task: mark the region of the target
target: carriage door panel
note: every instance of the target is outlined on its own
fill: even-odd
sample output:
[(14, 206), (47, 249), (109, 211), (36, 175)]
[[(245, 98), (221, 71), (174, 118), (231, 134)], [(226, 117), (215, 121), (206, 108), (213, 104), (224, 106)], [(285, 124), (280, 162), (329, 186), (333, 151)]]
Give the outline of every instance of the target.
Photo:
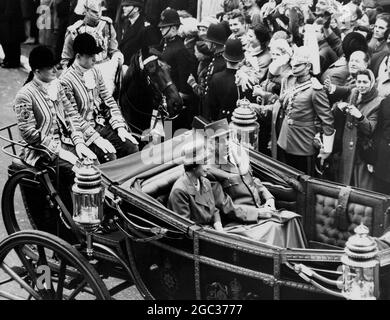
[(372, 236), (378, 237), (382, 235), (386, 226), (386, 217), (390, 203), (390, 197), (367, 191), (343, 186), (314, 179), (308, 179), (307, 184), (306, 215), (304, 228), (309, 240), (327, 245), (343, 247), (350, 236), (354, 234), (354, 229), (362, 222), (369, 228)]

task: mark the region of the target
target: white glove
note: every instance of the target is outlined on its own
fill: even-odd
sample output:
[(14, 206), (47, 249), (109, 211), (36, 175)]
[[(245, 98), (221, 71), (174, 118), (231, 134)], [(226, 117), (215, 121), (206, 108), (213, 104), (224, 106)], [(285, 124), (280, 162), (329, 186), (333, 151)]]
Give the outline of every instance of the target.
[(106, 154), (108, 153), (113, 154), (117, 153), (116, 152), (116, 150), (114, 146), (107, 140), (101, 137), (100, 137), (94, 141), (94, 144)]
[(89, 149), (85, 144), (81, 143), (80, 143), (75, 146), (76, 153), (79, 158), (79, 159), (86, 158), (90, 159), (91, 160), (96, 160), (97, 158), (96, 154)]
[(134, 144), (137, 145), (139, 144), (137, 140), (133, 137), (133, 135), (124, 128), (119, 128), (118, 131), (118, 135), (120, 139), (124, 142), (127, 140), (128, 140)]

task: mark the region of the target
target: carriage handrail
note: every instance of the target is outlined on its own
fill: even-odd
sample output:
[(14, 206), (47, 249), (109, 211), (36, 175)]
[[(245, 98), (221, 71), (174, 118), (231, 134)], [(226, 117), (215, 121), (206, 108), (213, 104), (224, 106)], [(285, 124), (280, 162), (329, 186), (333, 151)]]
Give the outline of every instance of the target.
[[(31, 150), (42, 152), (46, 154), (49, 158), (51, 156), (49, 152), (46, 150), (42, 148), (34, 147), (22, 140), (16, 141), (13, 136), (12, 132), (12, 128), (17, 127), (19, 123), (13, 123), (13, 124), (5, 126), (0, 128), (0, 139), (8, 143), (10, 143), (1, 148), (2, 152), (10, 157), (22, 160), (17, 154), (16, 149), (15, 147), (18, 146), (23, 148), (27, 148)], [(4, 136), (3, 133), (5, 130), (8, 134), (8, 137)], [(12, 148), (12, 153), (7, 150), (8, 149), (9, 149)]]

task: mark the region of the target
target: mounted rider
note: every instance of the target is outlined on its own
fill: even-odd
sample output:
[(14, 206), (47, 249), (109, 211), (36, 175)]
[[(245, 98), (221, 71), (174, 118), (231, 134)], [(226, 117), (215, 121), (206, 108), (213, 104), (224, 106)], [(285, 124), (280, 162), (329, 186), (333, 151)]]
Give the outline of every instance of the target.
[(73, 49), (73, 44), (76, 37), (80, 34), (87, 33), (93, 36), (98, 44), (103, 50), (96, 57), (96, 67), (102, 72), (105, 82), (111, 94), (114, 90), (115, 75), (118, 67), (122, 65), (124, 60), (123, 54), (118, 49), (117, 35), (111, 18), (102, 16), (102, 1), (98, 0), (86, 0), (84, 8), (85, 8), (85, 18), (76, 22), (68, 28), (65, 38), (64, 48), (63, 48), (61, 64), (64, 70), (67, 69), (74, 59), (75, 55)]

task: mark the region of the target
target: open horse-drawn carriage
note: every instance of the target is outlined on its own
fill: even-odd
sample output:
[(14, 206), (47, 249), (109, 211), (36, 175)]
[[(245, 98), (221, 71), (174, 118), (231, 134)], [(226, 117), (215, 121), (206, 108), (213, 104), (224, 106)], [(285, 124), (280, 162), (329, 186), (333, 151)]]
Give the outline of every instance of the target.
[[(108, 275), (123, 279), (135, 284), (145, 299), (275, 299), (390, 298), (390, 252), (387, 232), (390, 196), (350, 188), (307, 176), (255, 151), (250, 153), (254, 175), (262, 181), (276, 198), (277, 207), (294, 211), (301, 215), (308, 246), (300, 249), (276, 247), (237, 235), (220, 232), (194, 223), (169, 210), (166, 206), (168, 196), (173, 185), (183, 172), (181, 157), (182, 147), (193, 133), (189, 131), (166, 142), (120, 160), (100, 166), (105, 189), (104, 218), (100, 227), (92, 234), (77, 225), (56, 191), (53, 173), (49, 170), (40, 171), (26, 166), (16, 158), (9, 168), (9, 179), (3, 191), (2, 204), (3, 221), (10, 236), (0, 244), (0, 275), (8, 275), (0, 279), (0, 296), (10, 299), (59, 299), (88, 298), (107, 299), (123, 288), (123, 283), (109, 291), (101, 278)], [(73, 245), (41, 231), (55, 233), (65, 225), (69, 227), (61, 236)], [(15, 157), (16, 146), (11, 137), (5, 151)], [(13, 293), (7, 286), (16, 281), (24, 293)], [(367, 226), (372, 237), (368, 237), (362, 223)], [(11, 134), (15, 126), (4, 128)], [(42, 279), (45, 270), (51, 275)], [(356, 228), (358, 234), (351, 238)], [(349, 238), (346, 253), (344, 247)]]

